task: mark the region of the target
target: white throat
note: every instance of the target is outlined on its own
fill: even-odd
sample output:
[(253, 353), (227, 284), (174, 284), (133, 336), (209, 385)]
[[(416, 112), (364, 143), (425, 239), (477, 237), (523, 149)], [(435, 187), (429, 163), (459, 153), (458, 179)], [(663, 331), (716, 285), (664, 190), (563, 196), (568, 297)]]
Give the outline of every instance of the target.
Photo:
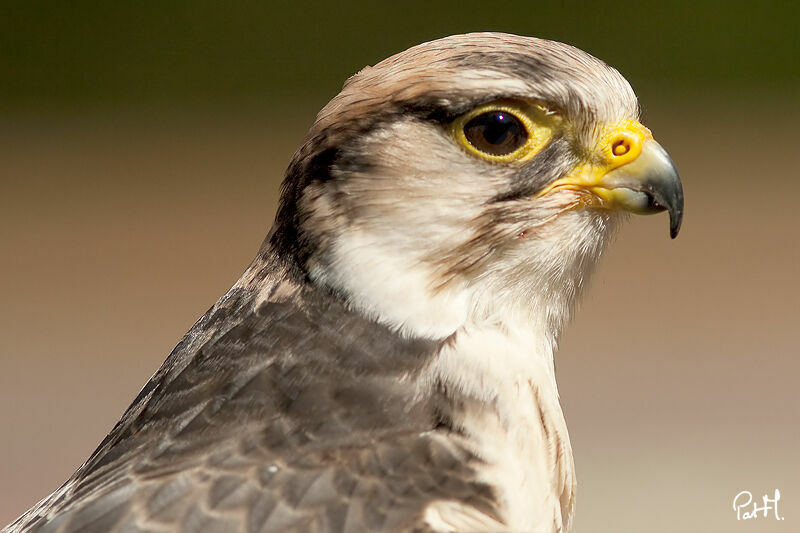
[(519, 241), (518, 245), (503, 252), (502, 256), (469, 279), (461, 278), (442, 285), (441, 266), (431, 263), (429, 245), (422, 237), (397, 237), (398, 229), (372, 228), (366, 225), (353, 225), (331, 239), (322, 257), (315, 257), (309, 264), (310, 275), (316, 282), (330, 287), (346, 297), (352, 307), (407, 335), (434, 338), (446, 338), (465, 327), (529, 330), (554, 348), (562, 328), (571, 317), (574, 305), (614, 229), (614, 220), (607, 215), (580, 211), (564, 214), (552, 223), (549, 231)]
[(544, 234), (522, 244), (472, 279), (434, 290), (436, 270), (411, 250), (393, 250), (392, 241), (367, 230), (349, 229), (328, 250), (328, 258), (311, 271), (312, 277), (344, 293), (354, 307), (405, 334), (448, 340), (435, 363), (434, 372), (454, 401), (453, 423), (466, 434), (475, 454), (486, 461), (479, 471), (482, 480), (498, 489), (504, 522), (510, 530), (533, 531), (567, 531), (574, 503), (574, 477), (571, 447), (558, 397), (553, 358), (561, 328), (570, 318), (573, 306), (611, 231), (610, 221), (580, 211), (553, 223), (560, 226), (548, 235), (570, 235), (566, 242)]

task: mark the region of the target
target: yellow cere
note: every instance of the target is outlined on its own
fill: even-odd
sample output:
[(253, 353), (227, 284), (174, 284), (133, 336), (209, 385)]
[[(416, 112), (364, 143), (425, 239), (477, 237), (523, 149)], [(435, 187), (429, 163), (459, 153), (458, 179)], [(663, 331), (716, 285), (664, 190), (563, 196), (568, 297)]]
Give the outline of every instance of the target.
[(552, 183), (537, 195), (542, 196), (558, 190), (588, 191), (602, 185), (602, 178), (610, 171), (636, 160), (641, 153), (643, 144), (649, 139), (653, 139), (651, 131), (636, 120), (628, 119), (620, 123), (608, 127), (602, 136), (600, 144), (595, 150), (595, 157), (591, 157), (589, 161), (579, 165), (567, 176)]
[(618, 125), (608, 128), (601, 143), (601, 150), (607, 163), (606, 172), (637, 159), (641, 152), (644, 141), (652, 138), (651, 131), (637, 121), (629, 119)]
[[(459, 143), (472, 154), (485, 160), (500, 163), (521, 163), (531, 159), (552, 139), (554, 131), (560, 122), (561, 118), (540, 104), (522, 101), (510, 100), (502, 100), (478, 106), (454, 121), (451, 125), (451, 133)], [(472, 119), (482, 114), (493, 111), (498, 111), (511, 114), (521, 122), (527, 133), (528, 137), (524, 145), (509, 154), (501, 155), (493, 155), (478, 149), (470, 143), (465, 134), (464, 127)]]

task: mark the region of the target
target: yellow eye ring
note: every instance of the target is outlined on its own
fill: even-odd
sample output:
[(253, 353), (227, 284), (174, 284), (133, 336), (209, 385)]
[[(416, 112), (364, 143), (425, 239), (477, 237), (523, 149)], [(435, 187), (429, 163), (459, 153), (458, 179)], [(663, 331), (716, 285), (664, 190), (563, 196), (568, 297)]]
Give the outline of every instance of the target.
[(451, 126), (452, 135), (469, 153), (491, 162), (503, 163), (524, 161), (533, 156), (552, 136), (549, 128), (542, 127), (532, 120), (531, 113), (537, 111), (544, 115), (544, 111), (537, 106), (520, 105), (515, 102), (495, 102), (479, 106), (455, 120)]

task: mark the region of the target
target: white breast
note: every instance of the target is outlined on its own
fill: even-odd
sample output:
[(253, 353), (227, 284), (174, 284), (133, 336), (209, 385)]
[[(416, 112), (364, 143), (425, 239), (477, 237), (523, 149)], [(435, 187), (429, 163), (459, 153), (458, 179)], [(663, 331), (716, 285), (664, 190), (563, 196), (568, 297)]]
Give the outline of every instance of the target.
[(501, 501), (501, 512), (508, 531), (562, 532), (568, 529), (574, 503), (574, 475), (572, 453), (555, 383), (551, 345), (546, 335), (537, 335), (528, 327), (525, 334), (496, 329), (463, 330), (458, 333), (454, 343), (443, 351), (437, 363), (439, 376), (458, 400), (453, 415), (454, 423), (466, 433), (475, 453), (486, 462), (479, 473), (482, 481), (496, 488)]

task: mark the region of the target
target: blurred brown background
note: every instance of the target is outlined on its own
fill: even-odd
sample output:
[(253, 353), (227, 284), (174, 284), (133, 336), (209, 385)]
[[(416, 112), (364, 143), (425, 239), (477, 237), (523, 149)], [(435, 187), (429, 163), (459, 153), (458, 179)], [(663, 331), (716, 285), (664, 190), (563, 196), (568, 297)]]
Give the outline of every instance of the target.
[[(681, 6), (646, 1), (630, 4), (506, 2), (453, 4), (338, 2), (329, 5), (195, 2), (161, 2), (133, 7), (122, 3), (0, 2), (0, 526), (57, 487), (88, 456), (181, 336), (245, 269), (271, 224), (283, 169), (317, 111), (355, 70), (420, 41), (458, 32), (490, 29), (547, 37), (574, 43), (618, 67), (638, 90), (646, 123), (674, 158), (684, 179), (687, 212), (680, 238), (669, 241), (666, 216), (633, 218), (608, 253), (556, 359), (561, 394), (575, 452), (579, 486), (575, 532), (796, 531), (800, 522), (800, 400), (796, 394), (800, 359), (800, 261), (797, 204), (800, 91), (798, 8), (789, 2)], [(757, 497), (780, 489), (782, 523), (770, 517), (737, 523), (731, 502), (737, 492), (748, 489)]]

